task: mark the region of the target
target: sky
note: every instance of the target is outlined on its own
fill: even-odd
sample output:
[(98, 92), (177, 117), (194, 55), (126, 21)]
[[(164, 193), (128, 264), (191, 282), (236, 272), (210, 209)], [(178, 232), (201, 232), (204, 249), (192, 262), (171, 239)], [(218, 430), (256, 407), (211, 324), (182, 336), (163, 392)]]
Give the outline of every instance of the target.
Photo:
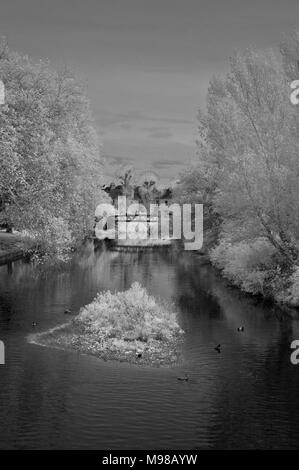
[(299, 0), (23, 0), (0, 0), (0, 35), (7, 37), (10, 48), (38, 59), (49, 58), (53, 64), (68, 64), (85, 83), (102, 146), (107, 174), (112, 177), (127, 166), (132, 166), (140, 176), (145, 172), (154, 172), (163, 184), (176, 180), (179, 172), (195, 158), (197, 130), (196, 116), (199, 106), (204, 106), (208, 84), (211, 76), (225, 73), (229, 56), (236, 50), (241, 50), (251, 45), (260, 48), (276, 46), (287, 32), (299, 24)]

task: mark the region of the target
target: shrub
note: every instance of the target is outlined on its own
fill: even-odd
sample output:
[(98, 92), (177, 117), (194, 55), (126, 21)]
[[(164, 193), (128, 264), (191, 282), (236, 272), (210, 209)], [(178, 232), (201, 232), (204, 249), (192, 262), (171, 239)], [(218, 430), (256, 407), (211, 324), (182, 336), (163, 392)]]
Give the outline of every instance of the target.
[(68, 223), (61, 217), (47, 217), (41, 228), (29, 233), (31, 237), (36, 243), (36, 249), (33, 255), (33, 260), (43, 263), (55, 259), (55, 262), (64, 262), (68, 261), (71, 251), (72, 241), (73, 241), (71, 233), (68, 227)]
[(129, 290), (122, 292), (112, 293), (108, 291), (102, 293), (98, 293), (96, 298), (92, 302), (81, 309), (78, 316), (74, 319), (74, 323), (92, 334), (98, 335), (99, 338), (104, 337), (114, 338), (120, 340), (149, 342), (151, 340), (169, 340), (182, 332), (177, 322), (176, 314), (157, 302), (155, 298), (149, 295), (146, 290), (138, 283), (133, 283)]
[(211, 260), (214, 265), (223, 271), (224, 276), (230, 280), (234, 284), (239, 286), (244, 291), (254, 294), (264, 294), (265, 285), (271, 272), (275, 269), (276, 263), (274, 255), (276, 250), (264, 239), (260, 238), (250, 243), (244, 241), (239, 243), (233, 244), (223, 239), (217, 247), (210, 251), (210, 256)]
[(295, 268), (293, 273), (290, 278), (290, 285), (286, 292), (286, 294), (283, 300), (293, 306), (298, 306), (299, 304), (299, 268), (298, 264)]

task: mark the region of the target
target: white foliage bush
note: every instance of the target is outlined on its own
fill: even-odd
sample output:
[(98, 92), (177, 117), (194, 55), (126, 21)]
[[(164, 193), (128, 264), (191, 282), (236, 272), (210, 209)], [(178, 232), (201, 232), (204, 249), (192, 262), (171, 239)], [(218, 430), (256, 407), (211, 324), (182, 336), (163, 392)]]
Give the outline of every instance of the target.
[(241, 242), (233, 244), (223, 238), (219, 245), (210, 252), (210, 257), (213, 264), (217, 267), (222, 270), (224, 276), (247, 292), (255, 294), (263, 293), (265, 280), (269, 271), (274, 267), (273, 256), (275, 252), (274, 248), (264, 239), (260, 238), (250, 243), (246, 242)]
[(102, 293), (98, 293), (96, 298), (92, 302), (81, 309), (79, 314), (74, 321), (77, 325), (82, 327), (92, 334), (123, 340), (126, 339), (147, 342), (151, 340), (168, 340), (183, 332), (177, 323), (176, 314), (171, 311), (164, 306), (158, 303), (156, 299), (148, 294), (145, 288), (144, 289), (138, 282), (132, 284), (131, 288), (123, 292), (112, 293), (108, 291)]
[(287, 292), (286, 297), (284, 300), (288, 303), (293, 306), (298, 306), (299, 304), (299, 267), (298, 264), (295, 268), (293, 273), (290, 279), (290, 286)]
[(43, 226), (38, 230), (31, 232), (31, 236), (36, 242), (39, 248), (33, 256), (33, 260), (43, 263), (54, 258), (56, 262), (64, 262), (68, 261), (71, 251), (73, 239), (67, 223), (62, 217), (57, 217), (49, 216), (44, 222)]

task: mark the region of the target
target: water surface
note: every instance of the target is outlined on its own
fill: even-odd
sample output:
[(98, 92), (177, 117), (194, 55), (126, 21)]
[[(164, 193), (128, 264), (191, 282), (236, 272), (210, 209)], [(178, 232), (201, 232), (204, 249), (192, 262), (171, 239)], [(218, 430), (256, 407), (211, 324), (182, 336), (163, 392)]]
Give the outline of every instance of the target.
[[(30, 264), (21, 261), (0, 267), (0, 338), (6, 346), (6, 366), (0, 366), (0, 449), (134, 449), (273, 448), (299, 448), (299, 367), (290, 363), (290, 344), (293, 339), (299, 339), (298, 319), (287, 318), (276, 308), (263, 306), (255, 300), (246, 298), (235, 289), (230, 289), (210, 266), (202, 262), (200, 257), (191, 253), (166, 252), (118, 253), (93, 249), (89, 244), (75, 258), (68, 272), (53, 272), (40, 276)], [(81, 306), (91, 301), (98, 291), (109, 289), (113, 291), (127, 289), (135, 281), (139, 281), (151, 294), (174, 302), (178, 308), (181, 325), (186, 331), (183, 347), (184, 364), (175, 368), (151, 368), (104, 362), (94, 357), (29, 344), (26, 338), (32, 331), (32, 321), (38, 322), (35, 330), (42, 331), (66, 321), (65, 307), (77, 312)], [(178, 382), (176, 377), (187, 372), (190, 377), (190, 382)], [(219, 342), (223, 346), (220, 354), (214, 348)], [(242, 324), (246, 328), (242, 334), (236, 330)]]

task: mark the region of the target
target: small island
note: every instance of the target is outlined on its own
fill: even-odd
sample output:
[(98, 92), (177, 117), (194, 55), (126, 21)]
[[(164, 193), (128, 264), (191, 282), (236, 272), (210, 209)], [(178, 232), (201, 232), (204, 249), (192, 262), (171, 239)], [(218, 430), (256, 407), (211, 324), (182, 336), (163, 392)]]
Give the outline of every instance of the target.
[(48, 331), (35, 334), (30, 337), (31, 342), (45, 346), (76, 350), (82, 353), (94, 355), (105, 360), (113, 360), (138, 364), (157, 366), (171, 366), (177, 364), (179, 359), (179, 347), (183, 332), (177, 321), (177, 316), (169, 306), (164, 305), (148, 294), (149, 293), (137, 282), (132, 284), (131, 288), (123, 292), (112, 293), (108, 291), (97, 294), (96, 298), (89, 304), (81, 308), (80, 313), (70, 321)]

